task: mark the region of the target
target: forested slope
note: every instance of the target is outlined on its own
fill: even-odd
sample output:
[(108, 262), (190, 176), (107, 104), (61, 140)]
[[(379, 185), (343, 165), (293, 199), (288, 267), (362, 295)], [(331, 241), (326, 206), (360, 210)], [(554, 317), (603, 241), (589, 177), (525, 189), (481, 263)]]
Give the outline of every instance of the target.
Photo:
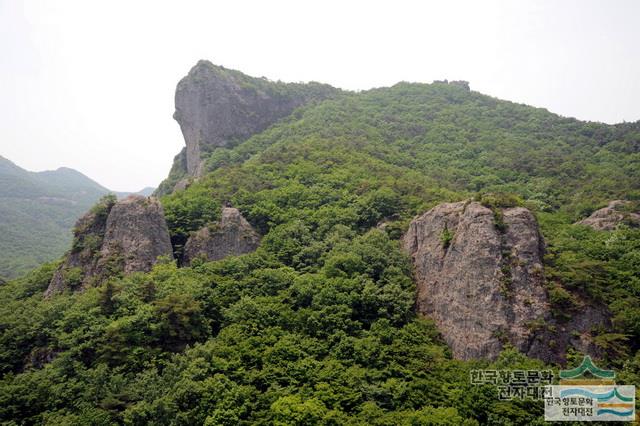
[(52, 260), (64, 253), (71, 240), (71, 229), (76, 219), (102, 196), (109, 191), (77, 171), (67, 168), (36, 173), (27, 171), (17, 166), (5, 158), (0, 157), (0, 276), (15, 278), (44, 263)]
[[(176, 259), (161, 261), (151, 272), (114, 276), (99, 287), (43, 299), (56, 264), (46, 265), (26, 277), (0, 286), (0, 420), (30, 423), (61, 424), (473, 424), (543, 424), (541, 401), (499, 401), (495, 387), (471, 385), (468, 376), (472, 368), (551, 368), (506, 346), (498, 360), (455, 361), (433, 323), (414, 312), (415, 287), (409, 257), (400, 250), (399, 239), (414, 216), (441, 202), (474, 198), (491, 207), (523, 205), (535, 212), (546, 241), (545, 283), (556, 317), (567, 320), (584, 303), (606, 305), (612, 318), (612, 328), (598, 330), (596, 340), (604, 355), (601, 363), (617, 369), (619, 382), (640, 385), (640, 230), (624, 224), (607, 233), (572, 224), (613, 199), (640, 200), (640, 125), (636, 123), (612, 126), (563, 118), (546, 111), (504, 101), (470, 91), (464, 82), (426, 84), (404, 84), (358, 93), (346, 93), (299, 109), (264, 131), (234, 146), (214, 148), (204, 165), (203, 177), (162, 199)], [(178, 267), (188, 235), (219, 218), (222, 205), (234, 205), (264, 237), (257, 252), (214, 262), (193, 260), (190, 267)], [(568, 363), (581, 359), (581, 355), (569, 350)]]

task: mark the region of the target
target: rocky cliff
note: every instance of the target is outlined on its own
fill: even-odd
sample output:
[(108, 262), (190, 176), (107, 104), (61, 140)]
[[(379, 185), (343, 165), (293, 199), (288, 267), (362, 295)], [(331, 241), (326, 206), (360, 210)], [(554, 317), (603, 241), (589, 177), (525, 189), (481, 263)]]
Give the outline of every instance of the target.
[(203, 170), (203, 157), (218, 147), (227, 147), (241, 142), (262, 131), (279, 120), (291, 114), (294, 109), (310, 102), (324, 99), (339, 92), (330, 86), (316, 83), (303, 84), (274, 82), (261, 78), (252, 78), (240, 72), (213, 65), (210, 61), (200, 60), (178, 84), (175, 96), (175, 110), (174, 117), (179, 124), (186, 143), (186, 150), (175, 159), (175, 163), (167, 182), (161, 186), (161, 191), (168, 192), (186, 176), (199, 177)]
[(588, 217), (576, 223), (578, 224), (588, 226), (596, 230), (605, 231), (610, 231), (614, 229), (621, 223), (636, 227), (640, 226), (640, 212), (630, 211), (633, 208), (632, 203), (622, 200), (614, 200), (609, 203), (608, 206), (595, 211)]
[(54, 275), (44, 296), (48, 296), (66, 289), (78, 290), (97, 284), (105, 277), (120, 273), (127, 273), (150, 270), (158, 257), (164, 255), (173, 255), (168, 230), (161, 206), (157, 199), (140, 196), (131, 196), (123, 200), (116, 202), (115, 198), (105, 198), (78, 221), (74, 230), (73, 246)]
[(199, 256), (211, 261), (219, 260), (231, 255), (238, 255), (248, 253), (256, 250), (260, 242), (260, 237), (257, 233), (245, 219), (237, 209), (228, 207), (223, 208), (220, 221), (212, 224), (201, 229), (191, 236), (188, 240), (185, 246), (184, 257), (184, 262), (187, 266), (193, 260)]
[[(544, 244), (534, 216), (525, 208), (490, 209), (477, 202), (466, 202), (441, 204), (414, 220), (403, 238), (404, 249), (412, 256), (417, 284), (417, 312), (433, 318), (457, 359), (495, 358), (507, 342), (528, 355), (548, 361), (560, 361), (569, 344), (590, 352), (590, 329), (604, 320), (598, 311), (587, 308), (575, 316), (571, 323), (558, 328), (552, 317), (545, 287), (542, 260)], [(574, 331), (571, 337), (565, 330)]]
[(172, 248), (168, 229), (162, 207), (157, 199), (138, 196), (131, 196), (114, 205), (107, 219), (105, 235), (101, 253), (102, 262), (117, 259), (124, 274), (139, 271), (149, 271), (158, 257), (165, 255), (172, 255)]

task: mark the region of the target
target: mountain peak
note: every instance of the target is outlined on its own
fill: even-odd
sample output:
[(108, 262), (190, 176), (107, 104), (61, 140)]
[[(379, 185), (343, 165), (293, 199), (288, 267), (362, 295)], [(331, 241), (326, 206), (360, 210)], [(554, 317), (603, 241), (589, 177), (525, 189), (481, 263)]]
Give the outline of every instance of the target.
[[(175, 110), (174, 117), (179, 124), (186, 143), (184, 168), (180, 167), (176, 172), (179, 176), (172, 184), (186, 176), (195, 177), (202, 176), (204, 169), (203, 158), (217, 148), (229, 147), (243, 141), (260, 132), (281, 119), (291, 114), (293, 110), (312, 101), (325, 99), (336, 94), (339, 90), (327, 85), (272, 82), (262, 78), (251, 77), (238, 71), (226, 69), (201, 59), (178, 84), (175, 96)], [(181, 157), (177, 162), (178, 166), (183, 162)]]

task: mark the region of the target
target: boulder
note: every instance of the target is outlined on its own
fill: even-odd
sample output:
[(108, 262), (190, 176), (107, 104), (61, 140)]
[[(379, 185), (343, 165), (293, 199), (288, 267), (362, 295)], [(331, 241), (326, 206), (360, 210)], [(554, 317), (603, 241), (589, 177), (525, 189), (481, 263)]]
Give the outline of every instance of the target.
[(578, 224), (588, 226), (599, 231), (610, 231), (615, 229), (620, 223), (625, 223), (631, 226), (640, 226), (640, 216), (639, 212), (634, 212), (626, 211), (630, 205), (630, 201), (618, 200), (614, 200), (609, 203), (608, 206), (595, 211), (588, 217), (576, 223)]
[(192, 235), (187, 241), (184, 252), (184, 264), (189, 265), (194, 258), (202, 257), (207, 260), (212, 261), (219, 260), (231, 255), (239, 255), (255, 251), (258, 247), (260, 242), (260, 236), (251, 226), (236, 208), (223, 207), (220, 221), (214, 223), (204, 227)]
[(412, 255), (417, 283), (417, 311), (433, 318), (456, 357), (460, 359), (495, 358), (499, 353), (504, 342), (508, 341), (525, 353), (529, 350), (533, 336), (528, 323), (545, 320), (548, 309), (542, 274), (542, 255), (544, 245), (533, 216), (528, 210), (521, 208), (507, 209), (502, 214), (506, 228), (503, 233), (498, 227), (492, 210), (476, 202), (460, 202), (439, 205), (413, 221), (403, 240), (405, 249)]

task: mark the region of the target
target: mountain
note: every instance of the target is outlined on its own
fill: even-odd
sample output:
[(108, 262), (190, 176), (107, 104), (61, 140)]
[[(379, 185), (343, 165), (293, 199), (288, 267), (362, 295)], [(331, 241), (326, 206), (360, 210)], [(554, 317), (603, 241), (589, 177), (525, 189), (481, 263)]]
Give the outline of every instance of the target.
[(53, 260), (66, 251), (71, 240), (70, 231), (76, 219), (102, 196), (108, 193), (108, 190), (77, 171), (67, 168), (36, 173), (27, 171), (17, 166), (5, 158), (0, 157), (0, 254), (0, 275), (10, 278), (24, 273), (45, 262)]
[(54, 171), (30, 172), (19, 167), (6, 158), (0, 156), (0, 178), (3, 185), (0, 189), (0, 197), (13, 197), (36, 198), (40, 196), (58, 196), (65, 197), (70, 201), (82, 201), (87, 194), (106, 193), (108, 190), (79, 172), (69, 168), (62, 167)]
[[(71, 241), (71, 230), (77, 218), (110, 191), (81, 173), (72, 169), (63, 167), (53, 171), (31, 172), (21, 168), (0, 155), (0, 276), (14, 278), (44, 263), (56, 259), (66, 251)], [(145, 194), (152, 192), (152, 188), (145, 188)], [(121, 193), (123, 197), (129, 194)]]
[(198, 177), (207, 172), (206, 160), (209, 154), (222, 147), (229, 148), (264, 130), (271, 125), (291, 114), (297, 107), (335, 96), (341, 91), (328, 85), (316, 83), (305, 84), (272, 82), (262, 78), (254, 78), (237, 71), (214, 65), (210, 61), (200, 60), (178, 84), (175, 97), (175, 109), (174, 117), (179, 124), (187, 146), (174, 158), (174, 163), (168, 178), (159, 186), (158, 194), (164, 194), (172, 191), (177, 186), (184, 187), (189, 178)]
[[(617, 370), (616, 382), (640, 385), (640, 230), (634, 221), (640, 198), (640, 122), (611, 125), (581, 121), (474, 92), (467, 82), (406, 83), (355, 93), (312, 84), (291, 86), (248, 76), (202, 61), (177, 85), (175, 115), (185, 136), (185, 148), (177, 157), (167, 180), (156, 190), (161, 199), (130, 201), (135, 209), (113, 199), (97, 204), (79, 221), (71, 248), (61, 263), (50, 263), (0, 288), (0, 421), (33, 424), (455, 424), (542, 424), (544, 401), (529, 399), (500, 400), (498, 387), (471, 382), (478, 370), (551, 372), (578, 365), (587, 354), (603, 368)], [(120, 250), (132, 236), (147, 243), (162, 234), (162, 241), (143, 253)], [(605, 216), (607, 229), (594, 229), (594, 220)], [(154, 212), (152, 224), (140, 219), (147, 208)]]
[(139, 195), (148, 197), (152, 195), (155, 191), (158, 188), (152, 187), (146, 187), (134, 193), (133, 195)]

